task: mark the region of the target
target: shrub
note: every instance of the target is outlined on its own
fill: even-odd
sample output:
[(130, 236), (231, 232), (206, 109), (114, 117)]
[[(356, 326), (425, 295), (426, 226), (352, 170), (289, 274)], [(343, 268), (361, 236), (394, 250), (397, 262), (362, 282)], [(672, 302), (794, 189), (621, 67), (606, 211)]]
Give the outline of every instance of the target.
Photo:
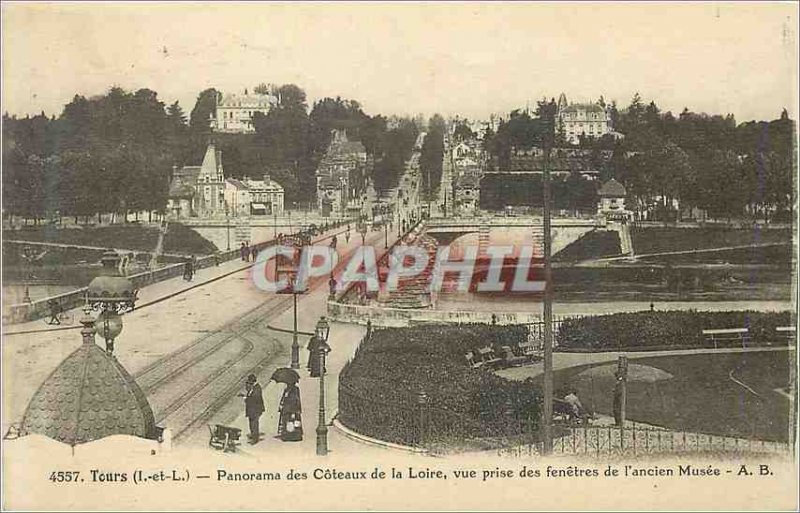
[(778, 313), (746, 311), (708, 312), (686, 311), (645, 311), (647, 312), (624, 313), (565, 320), (561, 325), (557, 335), (559, 349), (600, 350), (622, 349), (627, 350), (650, 349), (655, 347), (672, 348), (703, 347), (714, 346), (702, 334), (703, 329), (749, 328), (750, 344), (772, 344), (779, 340), (774, 328), (792, 324), (791, 313), (787, 311)]
[[(396, 443), (417, 444), (455, 437), (483, 437), (508, 435), (521, 426), (531, 429), (538, 423), (539, 397), (533, 382), (512, 382), (484, 370), (474, 370), (466, 364), (464, 353), (488, 345), (517, 345), (528, 336), (526, 326), (492, 326), (475, 324), (471, 325), (439, 325), (375, 330), (371, 339), (362, 342), (353, 360), (340, 373), (339, 414), (344, 423), (363, 434)], [(421, 402), (420, 393), (424, 393), (427, 401)]]

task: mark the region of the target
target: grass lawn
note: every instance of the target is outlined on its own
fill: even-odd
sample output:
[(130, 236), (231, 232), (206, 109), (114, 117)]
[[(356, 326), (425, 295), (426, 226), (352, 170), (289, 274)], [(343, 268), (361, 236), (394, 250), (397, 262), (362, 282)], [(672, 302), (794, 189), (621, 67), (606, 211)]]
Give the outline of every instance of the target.
[[(787, 441), (789, 432), (789, 400), (785, 393), (788, 388), (790, 358), (794, 359), (794, 353), (786, 351), (751, 353), (727, 353), (652, 357), (630, 360), (630, 366), (637, 366), (629, 381), (627, 418), (633, 420), (678, 430), (775, 441)], [(570, 384), (576, 386), (583, 403), (601, 413), (612, 414), (613, 370), (617, 367), (615, 363), (573, 368), (556, 373), (556, 390)]]
[(791, 229), (747, 229), (714, 227), (694, 228), (659, 227), (631, 228), (631, 235), (635, 253), (642, 254), (699, 249), (706, 249), (774, 242), (792, 242)]
[(557, 262), (575, 262), (583, 260), (619, 255), (621, 251), (619, 235), (616, 231), (594, 230), (568, 245), (554, 256), (553, 260)]
[[(120, 224), (107, 226), (59, 229), (51, 226), (41, 227), (28, 227), (22, 230), (10, 231), (4, 234), (7, 239), (70, 244), (112, 248), (152, 252), (156, 246), (159, 232), (157, 227), (153, 225), (131, 224)], [(170, 223), (163, 250), (169, 253), (180, 253), (204, 255), (213, 253), (216, 249), (214, 245), (194, 231), (178, 223)]]
[(711, 251), (707, 252), (657, 256), (641, 258), (640, 261), (650, 263), (678, 265), (679, 264), (716, 264), (771, 265), (789, 268), (792, 262), (792, 249), (791, 244), (787, 243), (785, 245)]

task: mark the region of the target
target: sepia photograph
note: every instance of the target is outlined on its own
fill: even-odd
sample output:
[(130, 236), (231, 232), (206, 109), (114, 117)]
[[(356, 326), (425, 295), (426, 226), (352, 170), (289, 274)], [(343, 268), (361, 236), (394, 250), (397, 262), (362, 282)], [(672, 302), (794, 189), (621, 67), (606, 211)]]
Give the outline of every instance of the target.
[(2, 509), (18, 511), (794, 511), (798, 508), (797, 336), (798, 187), (798, 2), (2, 2)]

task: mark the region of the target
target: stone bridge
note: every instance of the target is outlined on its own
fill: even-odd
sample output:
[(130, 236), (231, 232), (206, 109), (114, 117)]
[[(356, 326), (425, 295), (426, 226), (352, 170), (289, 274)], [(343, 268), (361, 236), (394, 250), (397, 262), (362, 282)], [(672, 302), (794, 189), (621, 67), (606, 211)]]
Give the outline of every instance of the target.
[[(479, 253), (483, 253), (488, 245), (516, 245), (521, 246), (534, 244), (534, 256), (543, 250), (543, 218), (538, 216), (513, 217), (507, 216), (485, 216), (468, 218), (431, 218), (426, 221), (424, 233), (433, 238), (441, 245), (463, 246), (474, 245), (479, 246)], [(597, 229), (607, 229), (607, 224), (604, 219), (584, 218), (553, 218), (550, 223), (553, 242), (552, 254), (555, 254), (590, 231)]]

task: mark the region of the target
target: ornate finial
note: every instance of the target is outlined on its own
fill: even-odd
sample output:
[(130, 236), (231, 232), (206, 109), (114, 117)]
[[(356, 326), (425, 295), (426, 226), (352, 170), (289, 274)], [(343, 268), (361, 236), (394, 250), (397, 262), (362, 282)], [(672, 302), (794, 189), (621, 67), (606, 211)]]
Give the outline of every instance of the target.
[(94, 344), (94, 336), (96, 331), (95, 326), (95, 320), (91, 314), (92, 308), (88, 304), (83, 307), (84, 316), (79, 321), (83, 326), (81, 332), (84, 344)]

